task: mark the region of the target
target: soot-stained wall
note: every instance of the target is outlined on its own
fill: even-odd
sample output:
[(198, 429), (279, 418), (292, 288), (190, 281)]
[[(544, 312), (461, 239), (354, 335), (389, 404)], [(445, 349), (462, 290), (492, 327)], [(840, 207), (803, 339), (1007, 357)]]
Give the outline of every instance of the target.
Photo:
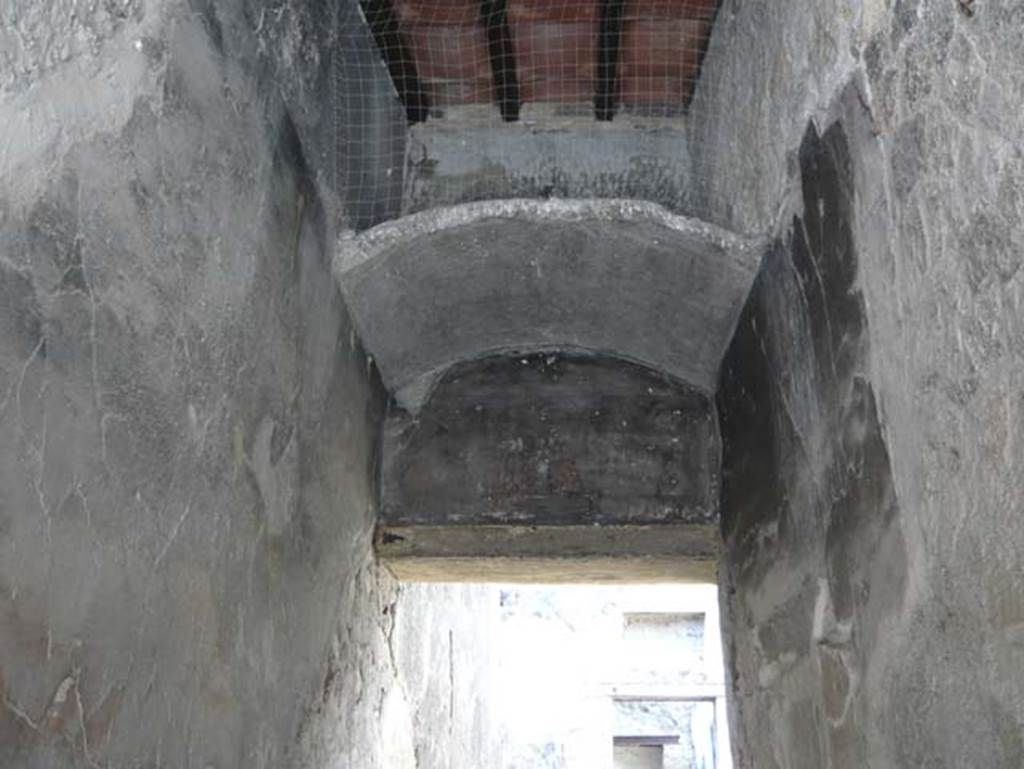
[[(744, 109), (706, 113), (695, 130), (705, 141), (699, 161), (708, 217), (737, 231), (773, 229), (780, 243), (766, 261), (734, 349), (734, 372), (723, 380), (723, 438), (732, 470), (723, 504), (730, 559), (723, 609), (734, 681), (733, 716), (740, 767), (1017, 767), (1024, 761), (1024, 624), (1020, 475), (1024, 466), (1022, 280), (1024, 93), (1022, 50), (1011, 43), (1024, 21), (1024, 8), (1013, 2), (786, 2), (723, 3), (699, 87), (702, 96)], [(863, 312), (858, 322), (839, 305), (821, 316), (803, 265), (816, 265), (826, 287), (845, 273), (845, 249), (816, 247), (813, 223), (818, 210), (843, 212), (858, 266), (852, 287)], [(832, 158), (842, 195), (837, 199), (814, 157)], [(822, 136), (799, 149), (811, 119)], [(831, 359), (856, 365), (831, 373)]]
[(713, 407), (708, 396), (652, 370), (608, 356), (545, 353), (539, 354), (494, 356), (452, 367), (415, 418), (398, 409), (387, 418), (383, 446), (381, 520), (388, 525), (529, 524), (570, 525), (682, 523), (713, 524), (717, 521), (719, 445)]
[[(863, 766), (868, 764), (866, 733), (875, 728), (869, 703), (881, 694), (870, 672), (888, 644), (879, 625), (899, 606), (905, 586), (907, 565), (887, 447), (881, 431), (875, 396), (866, 365), (867, 340), (863, 297), (856, 285), (858, 266), (850, 219), (854, 192), (846, 136), (837, 124), (822, 137), (811, 127), (799, 153), (805, 210), (765, 259), (724, 366), (718, 400), (723, 436), (723, 598), (731, 619), (730, 660), (736, 706), (740, 766)], [(766, 743), (769, 731), (779, 739)]]

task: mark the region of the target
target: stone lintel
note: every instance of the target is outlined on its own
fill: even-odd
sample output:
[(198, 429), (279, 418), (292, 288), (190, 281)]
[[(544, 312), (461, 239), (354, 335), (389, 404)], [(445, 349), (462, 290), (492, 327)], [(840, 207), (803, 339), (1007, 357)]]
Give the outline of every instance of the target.
[(375, 550), (380, 561), (400, 580), (430, 582), (619, 583), (715, 582), (719, 535), (716, 525), (655, 525), (583, 526), (517, 526), (513, 525), (379, 526), (375, 535)]

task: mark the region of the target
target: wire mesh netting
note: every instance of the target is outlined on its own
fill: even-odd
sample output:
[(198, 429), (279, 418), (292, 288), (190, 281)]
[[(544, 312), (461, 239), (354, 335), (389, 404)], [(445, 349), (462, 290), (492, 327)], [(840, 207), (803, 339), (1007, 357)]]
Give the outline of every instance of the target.
[[(693, 181), (686, 131), (719, 0), (359, 0), (358, 19), (373, 42), (373, 55), (345, 58), (339, 86), (360, 91), (364, 98), (352, 103), (343, 118), (362, 127), (360, 132), (341, 125), (340, 166), (377, 172), (386, 165), (387, 181), (349, 173), (347, 198), (386, 197), (382, 219), (438, 205), (501, 197), (623, 197), (653, 200), (675, 210), (687, 210)], [(395, 136), (394, 123), (402, 123), (399, 141), (384, 142), (382, 136)], [(368, 96), (380, 92), (384, 79), (390, 99)]]

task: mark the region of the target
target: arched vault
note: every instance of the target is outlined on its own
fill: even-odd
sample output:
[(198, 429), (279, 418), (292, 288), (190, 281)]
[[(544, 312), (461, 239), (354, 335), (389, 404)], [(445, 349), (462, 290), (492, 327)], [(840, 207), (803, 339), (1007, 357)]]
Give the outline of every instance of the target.
[(495, 354), (557, 350), (587, 351), (640, 363), (709, 394), (714, 391), (718, 368), (763, 252), (760, 244), (700, 221), (672, 214), (657, 204), (617, 200), (514, 200), (472, 203), (415, 214), (339, 240), (334, 271), (366, 350), (373, 356), (385, 384), (404, 408), (417, 412), (440, 375), (455, 363)]

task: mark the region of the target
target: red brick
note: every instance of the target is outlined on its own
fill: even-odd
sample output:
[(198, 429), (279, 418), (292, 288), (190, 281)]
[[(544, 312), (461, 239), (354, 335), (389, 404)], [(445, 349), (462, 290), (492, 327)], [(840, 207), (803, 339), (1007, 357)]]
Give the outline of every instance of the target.
[(496, 95), (492, 80), (430, 80), (424, 82), (424, 87), (428, 95), (429, 105), (439, 107), (463, 104), (487, 104), (495, 102)]
[[(619, 94), (625, 105), (662, 105), (680, 108), (687, 100), (698, 72), (699, 58), (716, 4), (714, 0), (625, 0), (619, 71)], [(573, 103), (593, 100), (600, 7), (597, 0), (508, 0), (508, 10), (522, 101)], [(485, 31), (479, 15), (479, 0), (394, 0), (400, 26), (433, 105), (491, 102), (495, 97)]]
[(688, 99), (698, 74), (701, 48), (710, 26), (706, 21), (672, 20), (625, 21), (623, 28), (623, 43), (620, 64), (620, 96), (623, 104), (630, 105), (661, 104), (680, 108)]
[(626, 0), (623, 11), (623, 18), (628, 20), (647, 19), (700, 19), (709, 20), (714, 17), (716, 6), (716, 0)]
[(677, 77), (692, 77), (696, 72), (701, 50), (708, 27), (707, 22), (684, 20), (648, 20), (624, 22), (620, 63), (620, 71), (624, 74), (640, 75), (657, 73), (670, 74)]
[(513, 20), (512, 28), (517, 70), (523, 101), (545, 101), (586, 102), (593, 99), (596, 61), (597, 22), (593, 20), (578, 22), (558, 22)]
[(414, 24), (440, 26), (465, 25), (470, 26), (480, 24), (480, 7), (479, 0), (395, 0), (395, 10), (400, 21), (405, 24)]
[(568, 22), (580, 22), (591, 21), (596, 23), (600, 16), (598, 0), (508, 0), (507, 10), (510, 21), (514, 22), (537, 21)]
[(662, 106), (675, 110), (681, 109), (686, 103), (694, 85), (691, 81), (660, 75), (648, 77), (625, 77), (619, 80), (619, 92), (621, 103), (627, 107)]
[(479, 3), (475, 0), (396, 0), (396, 11), (399, 18), (399, 29), (414, 61), (417, 73), (427, 93), (429, 102), (433, 106), (472, 103), (488, 103), (494, 100), (494, 91), (485, 32), (479, 15)]
[(475, 26), (438, 26), (418, 25), (401, 25), (405, 41), (414, 58), (418, 75), (424, 79), (490, 79), (490, 70), (487, 43), (482, 28)]

